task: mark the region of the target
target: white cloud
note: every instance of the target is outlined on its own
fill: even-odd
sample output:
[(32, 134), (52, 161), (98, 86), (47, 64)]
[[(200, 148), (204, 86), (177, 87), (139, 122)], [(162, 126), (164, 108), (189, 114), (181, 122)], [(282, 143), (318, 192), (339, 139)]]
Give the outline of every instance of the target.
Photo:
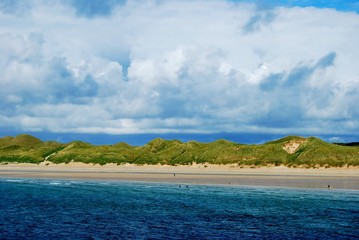
[(131, 1), (124, 5), (116, 5), (109, 15), (87, 18), (77, 12), (68, 4), (57, 1), (50, 6), (47, 1), (34, 1), (30, 8), (15, 13), (0, 11), (0, 104), (1, 110), (0, 127), (42, 130), (57, 132), (94, 132), (117, 133), (162, 132), (207, 132), (230, 131), (298, 133), (312, 134), (321, 133), (359, 133), (359, 110), (356, 105), (359, 100), (359, 50), (357, 46), (359, 39), (359, 18), (357, 14), (326, 9), (306, 8), (283, 8), (259, 9), (250, 4), (221, 1), (168, 1), (157, 3), (150, 1), (139, 2)]

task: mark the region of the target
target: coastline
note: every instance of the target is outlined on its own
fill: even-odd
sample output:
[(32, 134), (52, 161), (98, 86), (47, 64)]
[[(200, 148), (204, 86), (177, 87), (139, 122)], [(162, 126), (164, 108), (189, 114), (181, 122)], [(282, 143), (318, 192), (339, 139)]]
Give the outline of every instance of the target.
[(289, 168), (284, 166), (272, 167), (260, 167), (256, 168), (246, 167), (239, 167), (236, 165), (223, 165), (199, 164), (175, 166), (161, 165), (143, 165), (125, 164), (121, 165), (111, 164), (102, 165), (104, 166), (83, 163), (55, 164), (48, 162), (43, 162), (38, 165), (34, 164), (25, 164), (21, 163), (0, 165), (0, 178), (43, 178), (66, 179), (118, 180), (123, 181), (158, 182), (162, 182), (184, 184), (200, 184), (223, 185), (278, 187), (305, 188), (328, 188), (328, 185), (335, 189), (346, 189), (359, 190), (359, 167), (331, 168), (317, 168), (313, 169), (301, 168)]

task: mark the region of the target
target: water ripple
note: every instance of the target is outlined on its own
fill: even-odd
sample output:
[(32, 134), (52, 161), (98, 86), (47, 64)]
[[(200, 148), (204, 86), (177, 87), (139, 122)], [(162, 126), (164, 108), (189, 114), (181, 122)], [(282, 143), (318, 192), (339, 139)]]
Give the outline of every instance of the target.
[(357, 239), (359, 222), (359, 191), (267, 188), (239, 187), (221, 187), (194, 185), (180, 188), (177, 184), (155, 184), (108, 181), (100, 181), (40, 180), (27, 180), (7, 179), (0, 181), (1, 200), (0, 205), (0, 225), (1, 239), (56, 239), (60, 238), (71, 239), (122, 239), (126, 238), (139, 239), (329, 239)]

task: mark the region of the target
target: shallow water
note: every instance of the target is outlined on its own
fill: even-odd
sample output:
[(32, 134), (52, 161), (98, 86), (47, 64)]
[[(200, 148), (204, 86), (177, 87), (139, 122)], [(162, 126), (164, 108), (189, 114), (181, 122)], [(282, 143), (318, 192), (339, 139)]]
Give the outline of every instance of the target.
[(51, 239), (55, 238), (68, 239), (116, 239), (120, 238), (143, 239), (284, 239), (359, 239), (359, 191), (304, 189), (208, 186), (200, 185), (186, 185), (150, 183), (137, 183), (113, 181), (32, 180), (28, 179), (0, 179), (1, 200), (0, 205), (0, 239)]

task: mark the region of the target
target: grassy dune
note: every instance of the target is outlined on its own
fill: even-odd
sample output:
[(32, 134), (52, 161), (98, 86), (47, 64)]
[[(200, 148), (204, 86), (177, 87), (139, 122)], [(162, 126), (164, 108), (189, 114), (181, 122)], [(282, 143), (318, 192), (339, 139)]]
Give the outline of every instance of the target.
[(84, 142), (76, 141), (65, 144), (54, 142), (44, 142), (30, 135), (19, 135), (15, 137), (8, 137), (0, 138), (0, 162), (5, 163), (15, 162), (38, 163), (42, 162), (46, 160), (56, 163), (68, 163), (72, 161), (78, 162), (104, 164), (109, 163), (157, 164), (180, 165), (185, 165), (195, 163), (230, 164), (253, 166), (282, 165), (293, 167), (314, 167), (323, 166), (328, 167), (359, 166), (359, 145), (349, 146), (328, 143), (313, 137), (305, 138), (294, 136), (290, 136), (274, 141), (259, 145), (253, 145), (239, 144), (224, 140), (219, 140), (209, 143), (200, 143), (195, 141), (183, 142), (176, 140), (165, 140), (157, 138), (142, 146), (137, 147), (122, 143), (111, 145), (95, 146)]

